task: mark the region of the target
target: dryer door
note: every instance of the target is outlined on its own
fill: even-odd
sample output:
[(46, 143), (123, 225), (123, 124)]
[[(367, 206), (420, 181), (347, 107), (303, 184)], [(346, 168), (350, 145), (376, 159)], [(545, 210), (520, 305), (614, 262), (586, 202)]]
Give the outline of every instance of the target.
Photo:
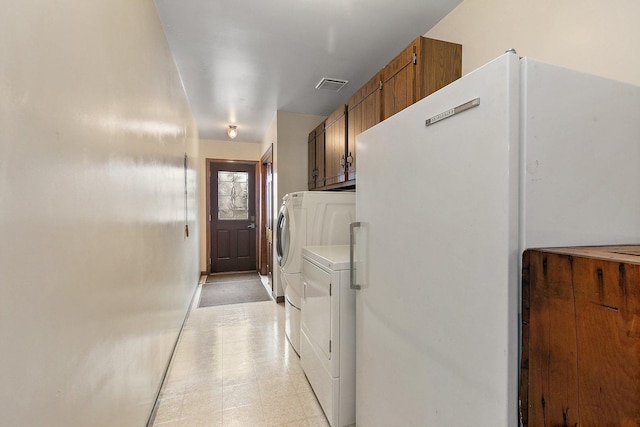
[(278, 262), (281, 267), (285, 265), (289, 252), (290, 243), (289, 220), (289, 215), (287, 205), (283, 204), (279, 213), (276, 228), (276, 249)]

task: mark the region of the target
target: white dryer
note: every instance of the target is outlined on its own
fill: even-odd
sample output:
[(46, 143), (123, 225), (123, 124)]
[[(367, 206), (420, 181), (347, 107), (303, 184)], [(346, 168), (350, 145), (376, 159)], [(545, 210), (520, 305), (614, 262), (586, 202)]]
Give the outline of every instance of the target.
[(336, 246), (308, 246), (303, 249), (303, 291), (301, 317), (301, 365), (331, 427), (355, 426), (356, 411), (355, 402), (356, 398), (355, 333), (356, 291), (350, 287), (351, 260), (349, 244)]
[(280, 273), (280, 278), (285, 298), (285, 333), (295, 351), (300, 354), (300, 315), (302, 291), (302, 247), (306, 246), (331, 245), (341, 245), (349, 243), (349, 224), (355, 220), (355, 192), (314, 192), (307, 191), (287, 194), (283, 198), (283, 203), (277, 220), (275, 241)]

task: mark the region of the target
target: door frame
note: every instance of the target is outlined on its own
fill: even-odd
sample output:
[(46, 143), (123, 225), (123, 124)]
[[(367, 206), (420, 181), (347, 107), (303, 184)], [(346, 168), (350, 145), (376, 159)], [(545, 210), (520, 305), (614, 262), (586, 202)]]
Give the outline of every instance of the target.
[[(262, 156), (260, 162), (260, 186), (259, 219), (260, 231), (258, 234), (258, 271), (263, 275), (271, 275), (273, 266), (273, 253), (269, 251), (267, 231), (267, 219), (269, 216), (267, 212), (268, 203), (267, 202), (267, 164), (273, 165), (273, 145), (272, 143)], [(271, 216), (274, 216), (272, 211)], [(273, 223), (271, 227), (273, 230)]]
[[(253, 165), (255, 169), (255, 189), (254, 193), (256, 210), (256, 214), (261, 211), (262, 207), (261, 207), (259, 194), (260, 192), (260, 181), (258, 163), (257, 161), (234, 160), (224, 159), (216, 159), (206, 158), (206, 169), (205, 173), (206, 179), (206, 268), (207, 274), (211, 274), (212, 257), (211, 250), (211, 240), (212, 218), (213, 218), (211, 202), (211, 163), (217, 163), (240, 164), (247, 165)], [(259, 238), (256, 238), (256, 252), (259, 248), (258, 243)], [(256, 259), (256, 268), (258, 268), (258, 262)]]

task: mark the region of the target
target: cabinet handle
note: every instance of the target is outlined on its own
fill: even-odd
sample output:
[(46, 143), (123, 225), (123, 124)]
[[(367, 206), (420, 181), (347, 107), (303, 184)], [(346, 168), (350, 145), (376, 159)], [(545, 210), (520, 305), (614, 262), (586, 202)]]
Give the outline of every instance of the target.
[(361, 226), (361, 222), (354, 222), (350, 224), (350, 233), (349, 256), (350, 280), (350, 289), (357, 290), (361, 289), (360, 285), (356, 284), (356, 272), (354, 262), (354, 244), (355, 246), (354, 237), (354, 229)]
[(345, 164), (345, 155), (342, 155), (340, 161), (340, 166), (344, 168)]
[(350, 168), (352, 166), (353, 158), (351, 152), (349, 152), (349, 154), (347, 158), (346, 157), (347, 163), (347, 164)]

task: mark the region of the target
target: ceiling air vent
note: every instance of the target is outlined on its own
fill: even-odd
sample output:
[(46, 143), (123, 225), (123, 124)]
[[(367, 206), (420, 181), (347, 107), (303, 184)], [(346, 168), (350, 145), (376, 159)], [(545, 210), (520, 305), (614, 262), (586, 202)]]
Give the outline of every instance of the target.
[(325, 90), (335, 92), (337, 92), (344, 86), (348, 83), (348, 81), (339, 79), (329, 78), (324, 77), (320, 81), (316, 86), (316, 89)]

